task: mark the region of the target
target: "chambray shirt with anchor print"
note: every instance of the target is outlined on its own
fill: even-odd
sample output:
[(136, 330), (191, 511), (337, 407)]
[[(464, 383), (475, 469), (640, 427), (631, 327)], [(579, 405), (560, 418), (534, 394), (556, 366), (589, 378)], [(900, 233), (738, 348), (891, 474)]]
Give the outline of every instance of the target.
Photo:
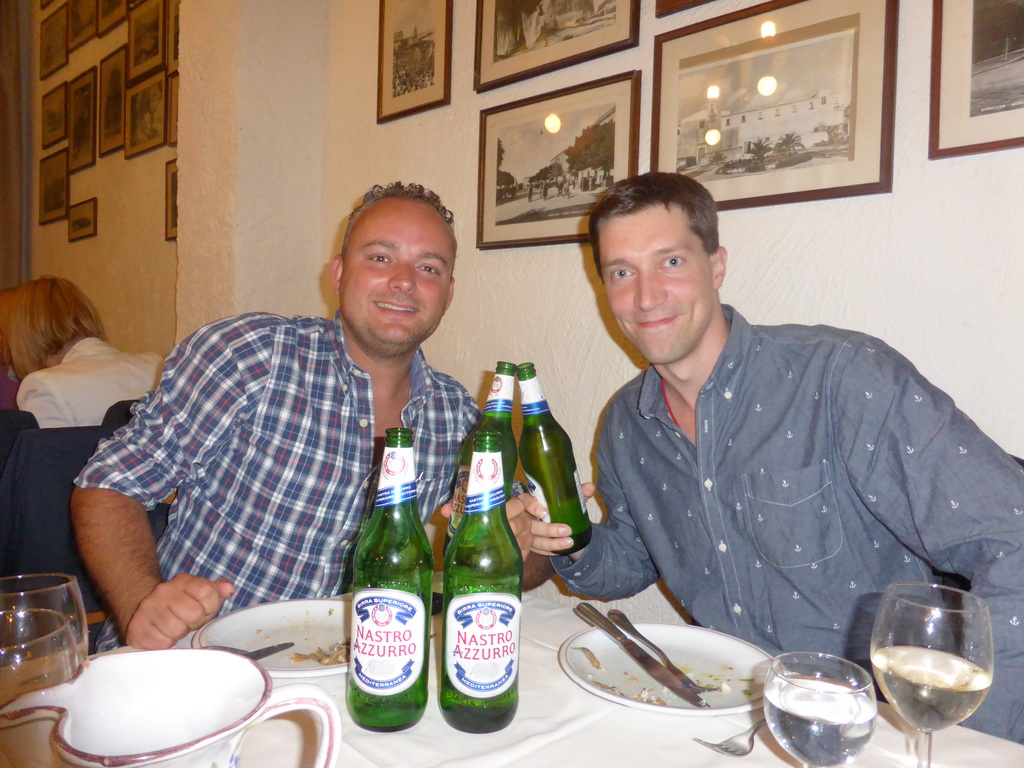
[(555, 566), (572, 590), (593, 597), (618, 598), (634, 595), (660, 578), (701, 625), (753, 642), (767, 651), (817, 649), (866, 663), (874, 613), (881, 593), (895, 581), (934, 581), (931, 567), (971, 578), (973, 591), (990, 599), (996, 646), (996, 681), (984, 705), (966, 725), (1024, 742), (1024, 471), (898, 353), (877, 338), (824, 326), (753, 327), (730, 307), (723, 308), (732, 325), (728, 341), (697, 402), (697, 440), (695, 446), (674, 423), (663, 398), (661, 378), (652, 367), (621, 389), (608, 408), (598, 445), (598, 493), (609, 515), (578, 562), (556, 557)]

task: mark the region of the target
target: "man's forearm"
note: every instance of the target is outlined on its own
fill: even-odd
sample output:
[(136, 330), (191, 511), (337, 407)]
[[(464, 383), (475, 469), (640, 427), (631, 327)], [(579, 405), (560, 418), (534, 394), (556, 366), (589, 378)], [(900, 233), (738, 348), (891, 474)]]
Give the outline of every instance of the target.
[(123, 632), (140, 602), (162, 581), (152, 532), (144, 507), (137, 501), (112, 490), (76, 488), (72, 496), (71, 511), (78, 546), (88, 571), (96, 583)]
[(524, 591), (537, 587), (549, 580), (554, 574), (551, 562), (551, 558), (531, 552), (529, 553), (524, 561), (524, 565), (522, 587)]

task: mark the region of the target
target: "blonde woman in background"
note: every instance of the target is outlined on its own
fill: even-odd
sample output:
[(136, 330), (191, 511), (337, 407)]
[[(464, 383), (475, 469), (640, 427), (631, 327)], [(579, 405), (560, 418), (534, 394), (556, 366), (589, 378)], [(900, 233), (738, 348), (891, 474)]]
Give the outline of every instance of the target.
[(45, 276), (23, 284), (7, 298), (2, 320), (15, 372), (22, 380), (17, 397), (18, 407), (35, 415), (40, 427), (88, 426), (100, 424), (108, 407), (121, 400), (136, 399), (155, 387), (162, 367), (162, 357), (152, 353), (132, 354), (121, 352), (106, 343), (106, 333), (96, 308), (78, 286), (64, 278)]

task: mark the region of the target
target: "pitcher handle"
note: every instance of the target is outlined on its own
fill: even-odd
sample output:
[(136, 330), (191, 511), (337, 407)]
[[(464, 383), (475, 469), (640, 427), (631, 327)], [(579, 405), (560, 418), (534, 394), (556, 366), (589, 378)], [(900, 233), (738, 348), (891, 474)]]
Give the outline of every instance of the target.
[(270, 718), (293, 711), (308, 711), (316, 717), (318, 723), (320, 738), (314, 768), (334, 768), (340, 755), (342, 732), (342, 723), (337, 705), (327, 692), (321, 687), (308, 683), (296, 683), (274, 688), (264, 708), (252, 723), (254, 725)]

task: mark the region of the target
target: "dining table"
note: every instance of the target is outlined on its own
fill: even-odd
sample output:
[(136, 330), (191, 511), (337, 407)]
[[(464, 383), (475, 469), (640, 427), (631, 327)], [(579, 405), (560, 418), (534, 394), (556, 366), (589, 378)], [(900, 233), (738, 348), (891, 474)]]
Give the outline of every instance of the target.
[[(491, 734), (468, 734), (449, 727), (442, 718), (437, 699), (436, 643), (440, 637), (440, 617), (436, 616), (430, 694), (423, 718), (414, 727), (394, 733), (371, 732), (356, 725), (348, 715), (345, 702), (347, 675), (343, 673), (303, 680), (323, 686), (335, 699), (343, 716), (343, 744), (337, 768), (396, 768), (538, 766), (577, 768), (609, 766), (657, 766), (661, 768), (776, 768), (801, 765), (778, 745), (766, 727), (759, 730), (751, 754), (738, 758), (717, 753), (693, 740), (719, 741), (748, 728), (761, 713), (760, 709), (713, 716), (696, 716), (628, 706), (596, 696), (573, 681), (560, 666), (558, 651), (563, 642), (589, 627), (573, 613), (572, 606), (528, 594), (523, 597), (520, 649), (519, 708), (509, 727)], [(249, 732), (243, 746), (240, 768), (298, 768), (313, 765), (315, 724), (307, 715), (293, 713), (264, 721)], [(961, 726), (957, 726), (934, 733), (933, 768), (1016, 768), (1024, 765), (1024, 746)], [(888, 705), (881, 703), (872, 741), (851, 765), (867, 768), (916, 767), (913, 751), (915, 733)], [(280, 679), (275, 687), (299, 681)]]

